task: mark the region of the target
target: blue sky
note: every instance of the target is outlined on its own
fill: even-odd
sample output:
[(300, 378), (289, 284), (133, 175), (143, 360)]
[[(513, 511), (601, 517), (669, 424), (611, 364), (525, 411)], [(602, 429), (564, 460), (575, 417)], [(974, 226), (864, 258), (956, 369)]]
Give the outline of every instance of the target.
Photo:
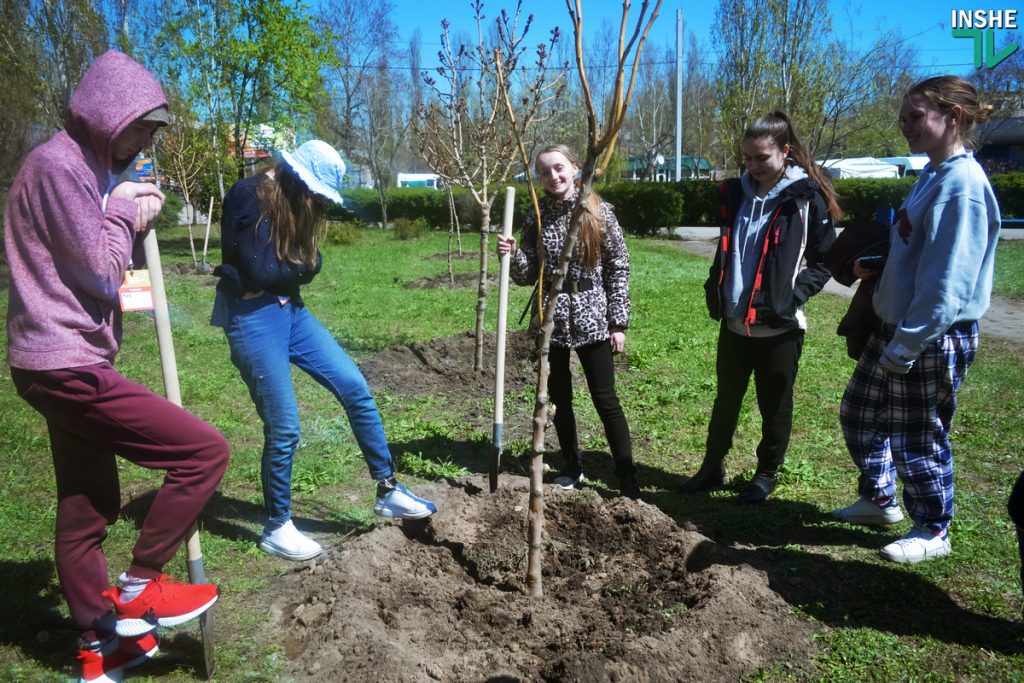
[[(1024, 22), (1024, 8), (1020, 0), (965, 1), (928, 0), (830, 0), (834, 33), (859, 49), (867, 49), (882, 31), (896, 29), (918, 50), (917, 68), (922, 76), (944, 73), (967, 74), (973, 67), (973, 45), (971, 40), (952, 38), (950, 30), (951, 9), (1018, 9), (1018, 25)], [(423, 67), (428, 69), (435, 65), (442, 19), (448, 18), (454, 29), (475, 30), (469, 0), (394, 0), (396, 7), (394, 16), (404, 39), (418, 26), (421, 32)], [(665, 0), (649, 40), (661, 45), (675, 45), (676, 11), (682, 9), (686, 35), (692, 30), (706, 49), (712, 45), (712, 28), (718, 3), (713, 0), (687, 2)], [(564, 0), (523, 0), (523, 13), (536, 15), (531, 34), (538, 42), (557, 24), (564, 34), (572, 35)], [(605, 17), (617, 24), (621, 10), (620, 0), (584, 0), (584, 27), (598, 28)], [(514, 0), (484, 0), (484, 13), (491, 23), (503, 7), (511, 12), (515, 5)], [(631, 18), (637, 14), (640, 0), (632, 0)]]

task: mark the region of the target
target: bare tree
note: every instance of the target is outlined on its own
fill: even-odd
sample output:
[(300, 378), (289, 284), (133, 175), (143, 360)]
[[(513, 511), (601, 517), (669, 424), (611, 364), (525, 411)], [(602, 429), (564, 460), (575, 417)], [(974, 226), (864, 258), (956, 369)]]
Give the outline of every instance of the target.
[[(616, 73), (602, 121), (598, 116), (594, 101), (594, 94), (587, 79), (583, 45), (583, 21), (582, 0), (565, 0), (573, 26), (577, 69), (587, 111), (588, 129), (587, 153), (582, 168), (581, 185), (557, 266), (552, 272), (551, 292), (560, 292), (576, 244), (581, 218), (589, 196), (594, 178), (602, 172), (615, 149), (617, 137), (625, 121), (647, 35), (659, 12), (661, 0), (656, 0), (649, 16), (650, 1), (642, 0), (639, 15), (633, 28), (629, 29), (630, 0), (624, 0), (617, 44)], [(533, 421), (529, 511), (530, 515), (527, 578), (528, 593), (534, 597), (543, 597), (542, 566), (544, 515), (542, 478), (545, 447), (545, 431), (551, 412), (547, 386), (550, 369), (548, 357), (557, 296), (549, 296), (543, 310), (541, 333), (537, 340), (539, 360)]]
[(161, 169), (181, 192), (185, 203), (187, 225), (193, 225), (195, 217), (194, 205), (199, 189), (200, 181), (212, 162), (213, 156), (209, 137), (202, 125), (194, 114), (188, 102), (179, 95), (172, 93), (170, 99), (171, 121), (156, 139), (156, 155)]
[(397, 29), (391, 17), (393, 6), (392, 0), (328, 0), (320, 5), (319, 23), (331, 37), (332, 64), (328, 69), (327, 89), (330, 96), (333, 119), (330, 123), (330, 137), (345, 158), (356, 158), (360, 130), (365, 124), (364, 117), (374, 81), (378, 78), (377, 71), (390, 50), (389, 43), (397, 37)]
[(386, 56), (383, 54), (367, 82), (368, 90), (366, 108), (359, 118), (359, 137), (354, 151), (357, 160), (369, 168), (377, 190), (382, 213), (382, 228), (388, 228), (387, 193), (396, 175), (395, 160), (404, 142), (411, 120), (411, 114), (403, 105), (403, 99), (397, 94), (404, 86), (404, 82), (396, 78), (390, 69)]
[(665, 86), (673, 80), (671, 67), (674, 63), (668, 48), (650, 48), (637, 73), (637, 83), (635, 97), (636, 106), (623, 127), (622, 137), (629, 136), (630, 152), (639, 158), (641, 165), (641, 180), (649, 180), (655, 175), (659, 157), (664, 158), (664, 153), (668, 151), (675, 135), (675, 100), (672, 89)]
[(487, 268), (489, 252), (490, 212), (495, 196), (491, 189), (509, 178), (516, 157), (512, 128), (502, 99), (496, 62), (499, 57), (504, 66), (505, 88), (516, 90), (519, 107), (519, 124), (524, 130), (530, 127), (547, 101), (546, 95), (555, 85), (546, 67), (559, 34), (556, 28), (548, 41), (537, 46), (534, 76), (527, 76), (521, 60), (526, 51), (525, 38), (532, 22), (532, 15), (521, 23), (521, 1), (512, 15), (503, 10), (495, 22), (495, 31), (486, 32), (482, 0), (474, 0), (471, 4), (475, 14), (477, 32), (475, 44), (468, 48), (452, 42), (447, 21), (442, 22), (440, 61), (436, 77), (426, 76), (426, 84), (433, 92), (434, 98), (420, 113), (417, 130), (419, 148), (428, 165), (448, 184), (464, 188), (471, 194), (480, 212), (480, 252), (476, 324), (476, 343), (473, 368), (478, 372), (483, 366), (484, 315), (487, 295)]
[(720, 148), (720, 140), (716, 123), (716, 98), (714, 79), (705, 51), (692, 31), (690, 32), (684, 72), (683, 117), (684, 123), (682, 147), (697, 159), (708, 157), (715, 157), (715, 151)]
[[(766, 104), (765, 81), (767, 76), (768, 46), (772, 39), (768, 20), (768, 0), (720, 0), (715, 22), (720, 28), (720, 52), (718, 69), (720, 125), (724, 139), (731, 141), (739, 140), (747, 125)], [(739, 166), (740, 160), (738, 147), (734, 149), (730, 163)]]

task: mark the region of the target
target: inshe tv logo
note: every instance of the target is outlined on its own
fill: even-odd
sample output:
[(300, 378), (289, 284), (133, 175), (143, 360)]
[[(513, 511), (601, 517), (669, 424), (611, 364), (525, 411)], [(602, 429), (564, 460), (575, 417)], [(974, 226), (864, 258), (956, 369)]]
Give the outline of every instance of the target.
[(951, 11), (952, 37), (957, 38), (972, 38), (974, 42), (974, 68), (981, 68), (983, 63), (988, 68), (993, 68), (1017, 51), (1019, 47), (1017, 44), (1008, 44), (997, 52), (995, 42), (995, 29), (1006, 30), (1017, 30), (1017, 9), (1008, 9), (987, 10), (983, 9), (967, 10), (955, 10)]

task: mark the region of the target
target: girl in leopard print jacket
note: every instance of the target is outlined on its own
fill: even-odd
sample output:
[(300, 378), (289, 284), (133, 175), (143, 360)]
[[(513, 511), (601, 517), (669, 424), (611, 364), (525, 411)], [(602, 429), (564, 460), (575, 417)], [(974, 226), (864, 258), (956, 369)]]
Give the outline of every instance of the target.
[[(583, 482), (583, 470), (572, 404), (570, 350), (575, 350), (585, 374), (593, 403), (604, 425), (622, 494), (637, 500), (640, 491), (635, 480), (629, 429), (615, 390), (612, 354), (623, 351), (630, 313), (629, 284), (629, 256), (622, 232), (611, 206), (593, 194), (583, 216), (578, 242), (556, 302), (550, 351), (549, 396), (557, 408), (554, 421), (565, 464), (554, 483), (563, 489), (575, 489)], [(510, 271), (513, 281), (524, 286), (538, 281), (542, 250), (544, 271), (543, 298), (546, 304), (569, 225), (569, 221), (577, 196), (578, 160), (564, 145), (553, 145), (540, 150), (534, 167), (548, 194), (540, 200), (541, 234), (538, 245), (536, 214), (531, 210), (524, 221), (521, 244), (518, 249), (514, 238), (498, 237), (498, 255), (511, 254)], [(534, 301), (534, 327), (536, 332), (537, 305)]]

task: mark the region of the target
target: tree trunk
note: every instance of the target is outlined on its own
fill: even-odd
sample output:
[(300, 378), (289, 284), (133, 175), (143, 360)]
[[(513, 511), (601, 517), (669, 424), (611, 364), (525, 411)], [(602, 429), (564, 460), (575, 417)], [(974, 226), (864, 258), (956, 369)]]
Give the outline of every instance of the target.
[(490, 201), (485, 205), (481, 205), (482, 214), (481, 225), (480, 260), (475, 339), (474, 372), (480, 372), (483, 368), (483, 354), (484, 328), (487, 292), (487, 277), (489, 250)]
[[(452, 258), (452, 246), (453, 236), (457, 233), (458, 227), (458, 218), (450, 185), (447, 189), (447, 195), (450, 213), (450, 223), (447, 250), (447, 272), (450, 284), (454, 284), (454, 276)], [(459, 242), (459, 252), (461, 256), (461, 242)]]
[(381, 226), (383, 230), (387, 230), (389, 225), (387, 211), (387, 197), (386, 188), (381, 187), (379, 182), (377, 187), (382, 219), (382, 224)]
[(543, 457), (545, 450), (545, 431), (548, 420), (558, 408), (550, 404), (548, 390), (550, 342), (553, 330), (553, 318), (557, 300), (556, 292), (561, 289), (571, 256), (574, 251), (579, 231), (579, 224), (582, 208), (591, 191), (589, 183), (583, 182), (576, 203), (573, 209), (568, 230), (556, 270), (550, 271), (552, 277), (548, 298), (543, 311), (543, 323), (537, 342), (539, 364), (533, 420), (533, 430), (530, 496), (529, 543), (527, 581), (528, 594), (532, 597), (543, 597), (542, 571), (542, 537), (544, 524), (542, 479), (543, 471)]

